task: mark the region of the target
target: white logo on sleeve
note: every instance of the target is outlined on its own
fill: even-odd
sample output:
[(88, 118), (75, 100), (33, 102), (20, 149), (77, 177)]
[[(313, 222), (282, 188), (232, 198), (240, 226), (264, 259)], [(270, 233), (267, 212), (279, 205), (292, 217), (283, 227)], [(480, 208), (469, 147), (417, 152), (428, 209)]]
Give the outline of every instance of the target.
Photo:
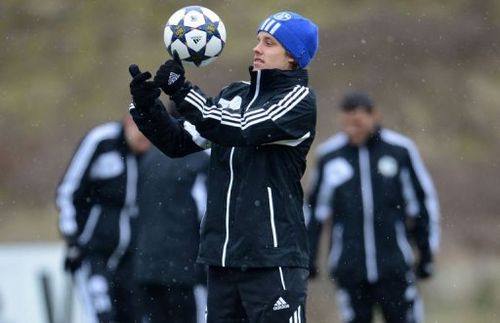
[(219, 104), (221, 105), (223, 109), (227, 109), (235, 111), (239, 111), (241, 109), (242, 99), (240, 96), (236, 96), (230, 101), (222, 98), (219, 100)]
[(279, 298), (276, 302), (273, 307), (273, 311), (276, 311), (289, 308), (290, 307), (288, 303), (281, 297), (279, 297)]
[(110, 151), (100, 155), (94, 162), (91, 167), (90, 172), (90, 177), (94, 179), (107, 179), (118, 176), (123, 173), (125, 169), (125, 165), (123, 161), (122, 157), (118, 152), (114, 151)]

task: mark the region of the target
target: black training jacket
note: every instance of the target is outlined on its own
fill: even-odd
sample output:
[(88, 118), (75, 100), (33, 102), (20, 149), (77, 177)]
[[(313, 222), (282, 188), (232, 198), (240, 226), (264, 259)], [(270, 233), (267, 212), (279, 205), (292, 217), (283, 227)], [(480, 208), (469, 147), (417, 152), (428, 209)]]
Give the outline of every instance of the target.
[[(439, 205), (433, 183), (415, 145), (409, 138), (390, 130), (382, 128), (373, 135), (364, 146), (357, 147), (349, 144), (347, 135), (343, 133), (337, 134), (318, 147), (317, 162), (313, 177), (310, 196), (308, 198), (312, 212), (309, 224), (309, 231), (311, 246), (311, 266), (315, 267), (315, 261), (321, 224), (331, 217), (331, 246), (328, 259), (328, 266), (331, 275), (338, 280), (375, 282), (382, 277), (390, 277), (397, 274), (404, 275), (410, 268), (413, 262), (412, 242), (413, 238), (420, 252), (431, 253), (437, 250), (439, 242)], [(412, 235), (408, 235), (407, 219), (412, 219), (415, 224)]]
[(178, 121), (170, 117), (162, 107), (160, 101), (145, 111), (132, 108), (131, 113), (139, 127), (153, 143), (169, 156), (180, 156), (211, 146), (211, 150), (207, 211), (202, 223), (199, 261), (206, 264), (225, 267), (266, 267), (289, 266), (308, 267), (308, 248), (307, 235), (303, 213), (303, 193), (300, 181), (306, 166), (306, 157), (315, 134), (316, 114), (315, 95), (307, 86), (308, 78), (306, 70), (281, 71), (277, 70), (250, 71), (252, 82), (238, 82), (225, 87), (217, 97), (209, 98), (198, 88), (188, 83), (173, 97), (178, 110), (187, 121)]
[(136, 198), (138, 173), (138, 157), (131, 152), (125, 140), (123, 125), (117, 121), (96, 126), (84, 137), (76, 151), (57, 189), (56, 204), (60, 211), (59, 222), (59, 230), (69, 244), (74, 244), (86, 251), (101, 252), (109, 256), (108, 268), (112, 269), (116, 268), (123, 254), (128, 250), (132, 235), (131, 221), (137, 214)]
[(205, 213), (207, 193), (206, 186), (209, 158), (209, 154), (204, 151), (192, 154), (182, 158), (169, 158), (157, 149), (151, 149), (142, 159), (140, 168), (142, 176), (139, 181), (139, 188), (138, 199), (139, 213), (137, 229), (138, 233), (134, 260), (135, 278), (140, 282), (167, 285), (194, 285), (198, 283), (206, 284), (206, 278), (202, 265), (195, 265), (199, 246), (199, 227), (201, 218)]

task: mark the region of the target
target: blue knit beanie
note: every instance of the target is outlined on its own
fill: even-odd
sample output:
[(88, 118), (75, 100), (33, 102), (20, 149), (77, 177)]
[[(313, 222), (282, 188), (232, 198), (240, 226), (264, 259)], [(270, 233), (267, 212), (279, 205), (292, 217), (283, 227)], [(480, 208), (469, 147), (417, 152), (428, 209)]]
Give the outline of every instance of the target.
[(272, 15), (263, 21), (258, 28), (257, 32), (263, 31), (273, 35), (292, 56), (297, 62), (301, 68), (305, 68), (314, 56), (317, 50), (318, 44), (318, 27), (310, 20), (296, 13), (289, 11), (282, 11)]

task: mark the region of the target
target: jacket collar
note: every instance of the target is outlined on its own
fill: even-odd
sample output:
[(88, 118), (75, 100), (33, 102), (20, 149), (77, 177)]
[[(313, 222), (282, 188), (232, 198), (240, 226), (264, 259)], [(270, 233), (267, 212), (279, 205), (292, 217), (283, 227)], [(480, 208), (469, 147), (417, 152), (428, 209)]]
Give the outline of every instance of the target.
[(370, 148), (377, 144), (377, 143), (381, 141), (381, 133), (382, 127), (379, 125), (378, 124), (373, 132), (362, 145), (358, 146), (359, 145), (354, 145), (350, 143), (348, 145), (353, 148), (356, 149), (357, 149), (364, 146), (365, 147)]
[(371, 147), (381, 140), (381, 129), (380, 125), (378, 125), (375, 130), (367, 140), (365, 144), (367, 147)]
[(288, 70), (270, 69), (266, 69), (257, 71), (253, 71), (253, 67), (250, 65), (249, 70), (251, 78), (251, 88), (253, 93), (258, 83), (261, 90), (271, 90), (279, 88), (286, 87), (293, 85), (298, 85), (307, 86), (308, 82), (308, 73), (306, 69)]

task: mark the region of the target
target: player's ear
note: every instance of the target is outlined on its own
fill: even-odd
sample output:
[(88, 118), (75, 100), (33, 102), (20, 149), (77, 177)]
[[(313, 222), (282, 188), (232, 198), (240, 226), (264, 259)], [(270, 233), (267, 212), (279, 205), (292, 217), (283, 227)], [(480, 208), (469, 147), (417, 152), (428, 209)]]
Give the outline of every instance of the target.
[(292, 70), (294, 70), (298, 68), (298, 63), (296, 61), (288, 51), (286, 51), (285, 54), (286, 55), (289, 67)]
[(376, 122), (381, 122), (382, 120), (382, 115), (380, 111), (375, 106), (372, 110), (372, 114)]

